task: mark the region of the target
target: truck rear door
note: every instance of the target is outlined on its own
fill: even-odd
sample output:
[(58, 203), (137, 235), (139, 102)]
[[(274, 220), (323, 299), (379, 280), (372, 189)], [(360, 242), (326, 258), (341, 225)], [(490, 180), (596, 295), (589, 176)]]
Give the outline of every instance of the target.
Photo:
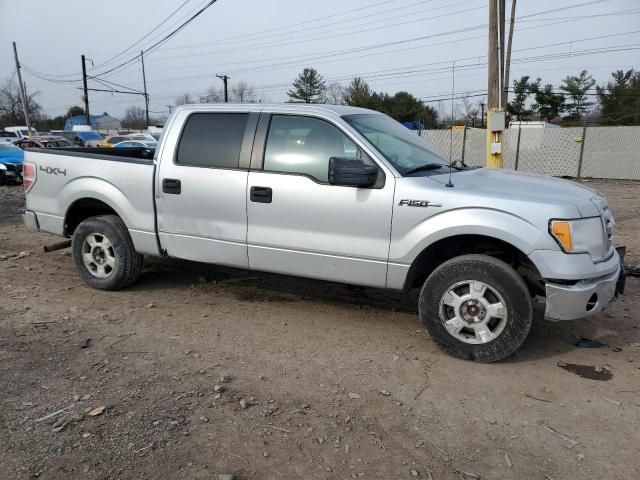
[(249, 163), (253, 139), (259, 113), (193, 112), (186, 110), (175, 117), (172, 123), (174, 129), (183, 126), (179, 135), (168, 135), (162, 148), (156, 184), (158, 231), (162, 248), (171, 256), (190, 260), (248, 268), (246, 237), (247, 228), (246, 195)]

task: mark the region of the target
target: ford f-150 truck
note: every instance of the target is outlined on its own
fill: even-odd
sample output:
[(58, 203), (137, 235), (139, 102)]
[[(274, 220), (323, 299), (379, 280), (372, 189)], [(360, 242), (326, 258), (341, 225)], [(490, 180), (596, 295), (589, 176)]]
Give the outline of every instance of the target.
[(83, 280), (95, 289), (118, 290), (134, 283), (141, 273), (144, 255), (162, 256), (394, 290), (420, 288), (419, 315), (426, 330), (443, 349), (456, 357), (488, 362), (502, 359), (517, 350), (530, 331), (535, 303), (544, 303), (544, 317), (553, 320), (579, 319), (603, 311), (625, 287), (620, 255), (612, 244), (613, 219), (606, 200), (598, 192), (572, 182), (537, 175), (451, 164), (417, 135), (383, 114), (354, 107), (315, 105), (187, 105), (178, 107), (167, 122), (156, 152), (143, 149), (52, 149), (27, 151), (24, 165), (25, 221), (27, 228), (71, 238), (73, 258)]

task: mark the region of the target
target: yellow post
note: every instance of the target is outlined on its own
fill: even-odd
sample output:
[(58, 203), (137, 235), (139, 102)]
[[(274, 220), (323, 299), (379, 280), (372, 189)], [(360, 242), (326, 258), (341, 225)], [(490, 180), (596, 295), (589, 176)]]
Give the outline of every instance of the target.
[[(492, 118), (493, 114), (499, 112), (494, 107), (487, 112), (487, 126), (486, 159), (486, 168), (503, 168), (503, 143), (504, 131), (492, 132)], [(498, 147), (495, 147), (497, 143)], [(497, 149), (498, 151), (494, 153)]]

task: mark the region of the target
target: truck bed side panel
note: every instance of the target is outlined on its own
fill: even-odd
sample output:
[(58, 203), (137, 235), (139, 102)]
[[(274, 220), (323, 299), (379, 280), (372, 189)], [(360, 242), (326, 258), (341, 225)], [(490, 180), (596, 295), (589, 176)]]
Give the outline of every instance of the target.
[(93, 199), (102, 201), (113, 209), (122, 219), (128, 228), (137, 250), (142, 253), (157, 254), (157, 246), (155, 242), (152, 184), (153, 164), (149, 161), (98, 158), (94, 158), (87, 154), (83, 156), (45, 153), (41, 151), (26, 151), (25, 161), (36, 164), (37, 181), (27, 196), (27, 208), (37, 213), (41, 230), (59, 235), (63, 234), (65, 215), (74, 202), (83, 199)]

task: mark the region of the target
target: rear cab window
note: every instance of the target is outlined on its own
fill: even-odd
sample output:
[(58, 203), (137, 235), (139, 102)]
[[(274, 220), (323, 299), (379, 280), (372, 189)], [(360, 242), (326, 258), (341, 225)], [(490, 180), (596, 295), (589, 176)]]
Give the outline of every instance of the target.
[(193, 113), (187, 119), (180, 138), (175, 159), (176, 164), (181, 165), (208, 168), (215, 168), (234, 169), (239, 168), (240, 153), (250, 113)]

